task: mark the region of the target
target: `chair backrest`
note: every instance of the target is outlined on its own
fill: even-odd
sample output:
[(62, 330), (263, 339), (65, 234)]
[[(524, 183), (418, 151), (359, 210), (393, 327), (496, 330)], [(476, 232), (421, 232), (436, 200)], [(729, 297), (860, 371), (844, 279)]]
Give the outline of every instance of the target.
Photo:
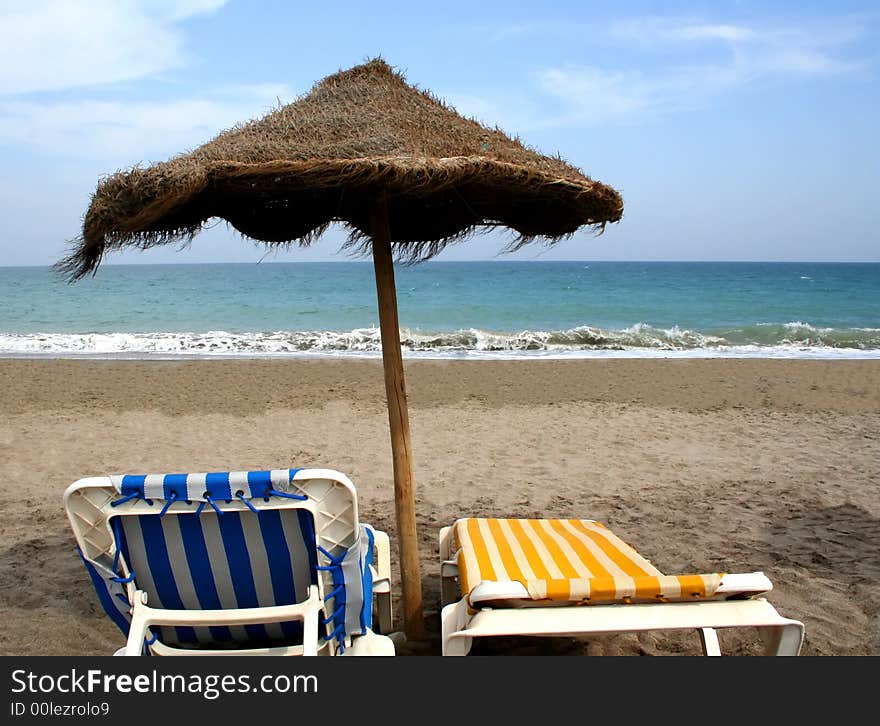
[[(372, 542), (370, 530), (358, 523), (356, 492), (350, 480), (342, 473), (323, 469), (285, 469), (272, 471), (120, 476), (88, 478), (72, 484), (65, 494), (65, 504), (78, 546), (103, 606), (124, 633), (128, 633), (129, 611), (135, 590), (146, 592), (151, 607), (174, 609), (216, 609), (266, 607), (305, 601), (310, 586), (317, 586), (324, 603), (323, 636), (340, 642), (371, 627), (371, 592), (370, 569)], [(180, 647), (241, 646), (254, 647), (302, 642), (300, 622), (224, 627), (155, 627), (152, 634), (166, 644)]]

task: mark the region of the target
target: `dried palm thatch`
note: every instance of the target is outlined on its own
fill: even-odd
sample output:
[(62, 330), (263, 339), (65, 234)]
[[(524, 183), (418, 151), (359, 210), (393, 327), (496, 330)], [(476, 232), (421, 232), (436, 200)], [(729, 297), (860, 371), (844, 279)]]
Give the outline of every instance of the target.
[(562, 159), (540, 155), (497, 129), (489, 129), (461, 116), (427, 92), (416, 89), (380, 58), (323, 79), (306, 95), (256, 121), (237, 126), (192, 151), (162, 162), (117, 173), (99, 183), (84, 220), (82, 235), (60, 267), (74, 279), (95, 271), (105, 252), (129, 246), (143, 249), (171, 242), (189, 242), (210, 218), (223, 218), (245, 236), (270, 244), (308, 244), (336, 220), (345, 224), (350, 232), (349, 243), (369, 248), (371, 225), (368, 200), (378, 192), (385, 192), (395, 257), (412, 261), (426, 259), (478, 228), (507, 227), (517, 234), (510, 246), (513, 250), (539, 236), (552, 243), (587, 225), (600, 229), (622, 217), (622, 201), (616, 190), (590, 179)]

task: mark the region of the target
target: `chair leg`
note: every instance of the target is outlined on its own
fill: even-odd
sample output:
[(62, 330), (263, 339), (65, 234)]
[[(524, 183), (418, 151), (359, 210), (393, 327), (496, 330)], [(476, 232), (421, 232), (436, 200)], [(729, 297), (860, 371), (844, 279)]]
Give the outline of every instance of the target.
[(145, 601), (146, 597), (144, 593), (140, 591), (136, 591), (133, 600), (132, 614), (127, 641), (123, 654), (126, 656), (142, 656), (146, 631), (148, 627), (147, 616), (145, 609)]
[(713, 628), (700, 628), (699, 631), (703, 653), (705, 656), (721, 656), (719, 639), (718, 638), (717, 631)]
[(388, 534), (364, 524), (373, 531), (375, 554), (375, 569), (374, 590), (373, 594), (378, 624), (378, 632), (386, 635), (392, 632), (393, 624), (392, 599), (390, 584), (391, 571), (390, 566), (390, 542)]
[(765, 654), (779, 656), (797, 656), (801, 650), (804, 634), (804, 628), (801, 622), (791, 622), (787, 624), (758, 628), (765, 645)]
[(452, 527), (443, 527), (440, 531), (439, 546), (441, 565), (441, 608), (457, 601), (461, 598), (458, 581), (458, 566), (452, 558)]
[(378, 631), (382, 634), (391, 634), (393, 625), (392, 602), (390, 593), (378, 593), (375, 600), (377, 617), (379, 627)]
[(467, 610), (467, 603), (464, 599), (441, 608), (441, 656), (464, 656), (468, 654), (472, 646), (473, 638), (456, 634), (466, 626), (468, 621)]
[(317, 656), (318, 646), (318, 608), (310, 608), (304, 613), (303, 622), (303, 656)]
[(461, 594), (457, 580), (453, 577), (445, 576), (441, 575), (441, 606), (445, 606), (448, 604), (454, 603), (461, 598)]

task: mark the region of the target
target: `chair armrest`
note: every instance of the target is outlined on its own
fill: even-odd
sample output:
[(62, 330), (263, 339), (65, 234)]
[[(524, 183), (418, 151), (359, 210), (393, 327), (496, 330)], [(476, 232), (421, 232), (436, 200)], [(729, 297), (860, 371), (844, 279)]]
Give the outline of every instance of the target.
[(441, 562), (441, 577), (447, 577), (451, 578), (458, 577), (459, 573), (457, 561), (451, 560), (446, 560)]
[(370, 525), (364, 524), (372, 533), (375, 553), (375, 566), (371, 566), (374, 573), (373, 580), (373, 595), (375, 600), (379, 630), (384, 634), (390, 633), (392, 629), (393, 618), (392, 607), (391, 578), (390, 551), (390, 541), (386, 532), (376, 529)]
[(391, 575), (390, 556), (390, 542), (388, 534), (382, 530), (377, 530), (370, 525), (363, 525), (371, 531), (373, 535), (375, 554), (376, 554), (375, 563), (378, 579), (383, 580), (390, 580)]
[(304, 627), (303, 655), (317, 655), (318, 616), (321, 605), (317, 587), (310, 587), (308, 598), (302, 602), (289, 605), (238, 609), (190, 610), (177, 610), (152, 608), (147, 605), (147, 593), (138, 590), (133, 601), (131, 625), (125, 650), (125, 656), (141, 655), (147, 630), (152, 625), (186, 625), (190, 626), (231, 625), (284, 622), (292, 620), (302, 620)]
[(769, 592), (773, 589), (773, 585), (763, 572), (758, 571), (750, 573), (729, 573), (724, 575), (716, 591), (718, 593), (728, 593), (754, 595)]
[(439, 553), (441, 561), (445, 561), (452, 560), (455, 553), (452, 550), (454, 542), (453, 532), (451, 526), (442, 527), (439, 534)]

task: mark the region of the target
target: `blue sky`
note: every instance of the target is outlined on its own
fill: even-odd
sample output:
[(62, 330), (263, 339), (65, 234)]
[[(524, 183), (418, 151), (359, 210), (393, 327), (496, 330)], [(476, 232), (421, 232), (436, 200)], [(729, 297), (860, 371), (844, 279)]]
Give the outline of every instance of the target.
[[(598, 237), (584, 231), (550, 249), (533, 245), (513, 258), (621, 260), (811, 260), (880, 261), (880, 211), (875, 192), (880, 174), (879, 6), (874, 2), (456, 2), (368, 2), (299, 3), (270, 0), (0, 0), (0, 265), (53, 264), (76, 234), (98, 179), (117, 170), (164, 159), (198, 145), (237, 122), (260, 117), (279, 102), (291, 102), (324, 76), (378, 55), (464, 114), (499, 127), (545, 153), (558, 153), (589, 175), (622, 191), (625, 218)], [(186, 251), (172, 247), (113, 255), (107, 263), (259, 261), (266, 252), (221, 223), (202, 233)], [(332, 228), (314, 248), (270, 254), (265, 261), (346, 259), (337, 253), (345, 232)], [(492, 259), (506, 238), (479, 236), (445, 250), (440, 259)]]

